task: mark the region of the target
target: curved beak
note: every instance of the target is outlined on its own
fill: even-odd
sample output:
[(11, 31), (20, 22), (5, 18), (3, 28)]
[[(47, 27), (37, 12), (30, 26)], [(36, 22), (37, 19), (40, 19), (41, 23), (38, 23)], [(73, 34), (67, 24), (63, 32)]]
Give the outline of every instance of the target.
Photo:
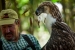
[(38, 21), (38, 18), (36, 14), (34, 14), (34, 19), (36, 23), (37, 21), (37, 23), (40, 28), (40, 21)]

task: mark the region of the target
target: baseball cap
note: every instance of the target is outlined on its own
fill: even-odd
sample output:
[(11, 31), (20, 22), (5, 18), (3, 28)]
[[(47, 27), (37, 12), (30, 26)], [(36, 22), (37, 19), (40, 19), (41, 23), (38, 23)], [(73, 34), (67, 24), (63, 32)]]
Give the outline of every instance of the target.
[(2, 10), (0, 13), (0, 25), (11, 24), (13, 24), (14, 23), (17, 18), (18, 20), (18, 14), (16, 13), (17, 12), (12, 9), (4, 9), (6, 10)]

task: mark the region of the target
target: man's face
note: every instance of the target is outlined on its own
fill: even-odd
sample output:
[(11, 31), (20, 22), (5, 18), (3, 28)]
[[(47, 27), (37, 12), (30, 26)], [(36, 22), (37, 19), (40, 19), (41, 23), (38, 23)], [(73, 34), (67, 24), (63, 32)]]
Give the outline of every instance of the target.
[(14, 24), (2, 25), (1, 28), (2, 33), (6, 40), (11, 41), (16, 40), (19, 35), (18, 30), (18, 25), (14, 23)]

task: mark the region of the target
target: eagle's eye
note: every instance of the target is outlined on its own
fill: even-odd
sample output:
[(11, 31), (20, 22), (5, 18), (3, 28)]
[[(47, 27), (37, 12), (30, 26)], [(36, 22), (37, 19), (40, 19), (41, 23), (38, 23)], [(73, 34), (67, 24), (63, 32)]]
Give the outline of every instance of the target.
[(35, 13), (38, 17), (41, 13), (44, 13), (44, 7), (42, 6), (43, 7), (38, 7), (36, 11), (35, 12)]

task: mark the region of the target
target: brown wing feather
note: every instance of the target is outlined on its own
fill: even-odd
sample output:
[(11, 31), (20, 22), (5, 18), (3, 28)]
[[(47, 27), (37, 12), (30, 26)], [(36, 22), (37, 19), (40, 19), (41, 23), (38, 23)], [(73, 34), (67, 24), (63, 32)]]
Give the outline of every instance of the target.
[(43, 50), (75, 50), (74, 36), (73, 34), (74, 34), (71, 30), (66, 24), (58, 22), (54, 23), (56, 24), (53, 24), (52, 28), (52, 32), (51, 36), (49, 40), (46, 44), (42, 49)]

